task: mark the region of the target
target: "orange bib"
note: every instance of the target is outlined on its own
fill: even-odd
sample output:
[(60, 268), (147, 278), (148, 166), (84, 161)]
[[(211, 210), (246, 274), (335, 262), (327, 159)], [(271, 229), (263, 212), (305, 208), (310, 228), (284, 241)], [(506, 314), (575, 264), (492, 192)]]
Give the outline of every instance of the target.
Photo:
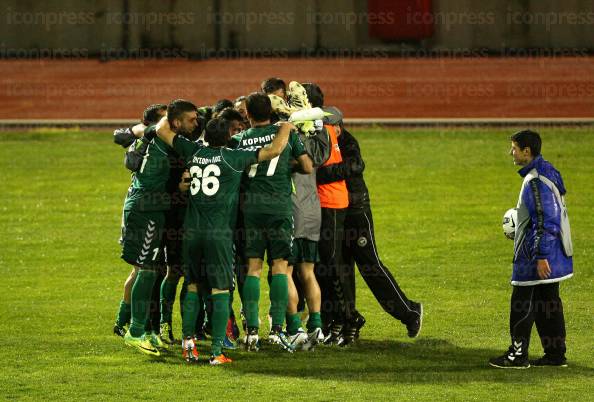
[[(340, 209), (347, 208), (349, 204), (348, 197), (348, 192), (345, 180), (338, 181), (326, 184), (319, 184), (317, 188), (321, 206), (323, 208)], [(343, 162), (337, 139), (337, 135), (334, 126), (330, 125), (324, 125), (329, 135), (331, 150), (329, 158), (322, 166), (327, 166)]]

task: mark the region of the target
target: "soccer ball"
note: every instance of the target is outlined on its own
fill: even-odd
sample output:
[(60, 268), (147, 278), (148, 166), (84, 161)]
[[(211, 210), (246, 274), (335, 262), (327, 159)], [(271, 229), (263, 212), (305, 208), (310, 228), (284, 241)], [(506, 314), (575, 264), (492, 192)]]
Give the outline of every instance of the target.
[(502, 226), (504, 234), (507, 238), (513, 240), (515, 236), (515, 232), (517, 223), (517, 208), (512, 208), (505, 213), (503, 217)]

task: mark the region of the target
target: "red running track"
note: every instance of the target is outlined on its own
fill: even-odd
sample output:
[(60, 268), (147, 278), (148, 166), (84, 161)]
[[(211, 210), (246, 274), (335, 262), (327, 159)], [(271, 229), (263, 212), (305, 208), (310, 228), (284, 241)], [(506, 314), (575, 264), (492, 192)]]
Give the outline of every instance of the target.
[(391, 117), (395, 118), (536, 117), (594, 117), (594, 57), (576, 58), (512, 58), (340, 59), (246, 59), (195, 61), (181, 60), (145, 60), (102, 62), (92, 60), (0, 60), (0, 119), (111, 119), (139, 117), (147, 103), (165, 103), (176, 98), (186, 98), (200, 105), (212, 104), (219, 98), (233, 98), (255, 91), (264, 78), (277, 75), (286, 81), (317, 82), (326, 93), (326, 104), (339, 105), (346, 117), (357, 118)]

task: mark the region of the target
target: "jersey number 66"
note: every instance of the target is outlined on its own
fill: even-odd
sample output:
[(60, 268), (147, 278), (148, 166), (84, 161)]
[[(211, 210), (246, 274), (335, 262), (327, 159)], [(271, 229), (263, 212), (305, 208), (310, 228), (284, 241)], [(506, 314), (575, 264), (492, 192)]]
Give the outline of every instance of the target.
[(220, 168), (214, 164), (210, 164), (205, 167), (204, 170), (197, 166), (192, 166), (189, 170), (192, 179), (190, 187), (191, 196), (199, 193), (201, 189), (206, 196), (212, 196), (217, 193), (220, 184), (217, 177), (221, 174)]

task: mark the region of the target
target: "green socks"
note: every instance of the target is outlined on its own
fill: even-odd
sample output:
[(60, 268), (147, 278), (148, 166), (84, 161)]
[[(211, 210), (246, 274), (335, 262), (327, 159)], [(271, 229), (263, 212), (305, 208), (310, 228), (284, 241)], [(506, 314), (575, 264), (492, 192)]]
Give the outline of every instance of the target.
[(184, 299), (183, 305), (182, 328), (182, 333), (184, 338), (189, 337), (195, 335), (195, 328), (199, 305), (199, 299), (197, 293), (188, 291)]
[(300, 327), (301, 327), (301, 319), (299, 313), (293, 314), (288, 314), (287, 312), (286, 316), (287, 322), (287, 333), (290, 335), (295, 335)]
[(145, 326), (148, 316), (154, 284), (157, 276), (156, 272), (143, 269), (140, 269), (138, 273), (137, 278), (132, 288), (131, 297), (131, 314), (132, 318), (130, 328), (130, 332), (133, 337), (140, 337), (144, 332)]
[(211, 349), (213, 357), (222, 354), (222, 346), (226, 333), (226, 329), (229, 316), (229, 293), (217, 293), (209, 296), (212, 303), (211, 328), (212, 328), (212, 344)]
[[(273, 326), (282, 326), (285, 319), (285, 315), (288, 303), (288, 279), (286, 274), (274, 274), (272, 278), (270, 286), (270, 296), (271, 304), (270, 311)], [(260, 278), (253, 276), (247, 276), (243, 288), (243, 306), (248, 328), (259, 328), (259, 323), (258, 319), (259, 309), (260, 285)]]
[(307, 328), (308, 332), (311, 332), (316, 329), (322, 327), (322, 324), (320, 312), (313, 312), (315, 313), (310, 312), (309, 314), (309, 318), (307, 324)]
[[(247, 275), (243, 288), (243, 306), (248, 328), (259, 328), (259, 323), (258, 317), (259, 311), (260, 283), (260, 277)], [(271, 296), (272, 298), (272, 291)]]
[(160, 298), (161, 318), (160, 320), (161, 324), (166, 323), (172, 323), (172, 313), (173, 305), (175, 300), (177, 285), (177, 281), (170, 281), (166, 279), (161, 283), (160, 294)]
[(117, 316), (116, 317), (116, 324), (121, 327), (125, 326), (126, 324), (130, 323), (131, 317), (131, 304), (126, 303), (124, 300), (121, 300)]
[(271, 303), (270, 312), (272, 320), (272, 327), (281, 326), (282, 328), (285, 319), (285, 315), (288, 303), (288, 279), (286, 274), (273, 274), (270, 286), (270, 299)]

